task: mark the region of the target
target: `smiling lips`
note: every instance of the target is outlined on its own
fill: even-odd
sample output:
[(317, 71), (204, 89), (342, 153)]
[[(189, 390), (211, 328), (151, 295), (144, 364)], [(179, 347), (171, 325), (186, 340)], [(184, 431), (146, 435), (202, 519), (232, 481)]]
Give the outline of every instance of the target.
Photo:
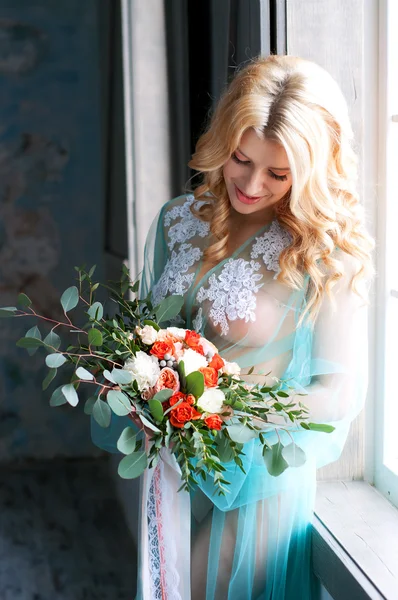
[(256, 197), (248, 196), (241, 191), (235, 184), (235, 190), (237, 197), (242, 203), (247, 204), (254, 204), (259, 201), (262, 197)]

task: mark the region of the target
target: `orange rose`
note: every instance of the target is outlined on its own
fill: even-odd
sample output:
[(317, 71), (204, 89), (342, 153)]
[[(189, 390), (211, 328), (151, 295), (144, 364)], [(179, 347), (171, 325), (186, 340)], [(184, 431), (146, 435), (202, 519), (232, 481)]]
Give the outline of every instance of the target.
[(221, 430), (221, 425), (222, 427), (223, 422), (219, 415), (217, 414), (211, 414), (204, 419), (205, 424), (209, 427), (209, 429), (217, 430)]
[(204, 356), (204, 351), (202, 347), (199, 343), (201, 336), (197, 333), (195, 331), (187, 330), (186, 332), (185, 339), (185, 343), (192, 349)]
[(189, 404), (194, 405), (196, 401), (195, 396), (191, 395), (193, 394), (189, 394), (186, 396), (186, 400)]
[(212, 367), (203, 367), (205, 368), (200, 368), (199, 370), (204, 376), (204, 383), (207, 388), (216, 387), (218, 382), (218, 373), (216, 369)]
[(173, 406), (182, 399), (186, 399), (186, 395), (185, 394), (181, 392), (176, 392), (169, 400), (170, 406)]
[(186, 422), (193, 420), (197, 420), (201, 418), (201, 413), (198, 412), (192, 405), (185, 401), (183, 402), (171, 410), (170, 417), (170, 423), (175, 427), (179, 428), (183, 428)]
[(225, 362), (224, 361), (219, 355), (220, 354), (215, 354), (212, 359), (210, 363), (209, 362), (209, 367), (211, 367), (217, 370), (219, 370), (224, 367)]
[(177, 372), (170, 368), (165, 367), (161, 370), (157, 381), (154, 387), (155, 393), (156, 393), (163, 389), (171, 389), (175, 393), (179, 391), (180, 387), (179, 377)]
[(159, 360), (163, 360), (165, 354), (173, 355), (175, 350), (174, 345), (170, 340), (166, 339), (162, 341), (156, 341), (153, 345), (150, 351), (150, 354), (156, 356)]

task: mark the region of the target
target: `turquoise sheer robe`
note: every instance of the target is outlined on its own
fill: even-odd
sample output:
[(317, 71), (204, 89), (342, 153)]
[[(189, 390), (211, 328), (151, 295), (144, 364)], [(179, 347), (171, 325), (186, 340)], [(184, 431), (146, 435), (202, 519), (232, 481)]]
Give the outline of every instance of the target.
[[(299, 319), (305, 306), (308, 277), (302, 290), (296, 291), (277, 281), (280, 253), (290, 242), (289, 235), (276, 220), (259, 230), (226, 259), (203, 274), (203, 252), (210, 239), (209, 226), (191, 213), (192, 195), (184, 195), (170, 201), (163, 207), (152, 226), (147, 239), (141, 292), (144, 297), (151, 290), (156, 304), (169, 294), (182, 294), (185, 300), (182, 316), (172, 325), (195, 329), (217, 346), (224, 359), (237, 362), (242, 369), (242, 378), (249, 382), (265, 381), (273, 383), (272, 377), (286, 378), (298, 392), (308, 394), (305, 398), (296, 396), (310, 408), (310, 421), (334, 424), (336, 430), (330, 434), (300, 430), (279, 420), (273, 426), (262, 424), (268, 441), (275, 444), (278, 435), (284, 445), (293, 440), (307, 453), (306, 463), (298, 468), (288, 468), (280, 477), (272, 477), (265, 468), (260, 441), (254, 438), (244, 445), (244, 473), (232, 462), (226, 465), (225, 478), (231, 482), (230, 493), (224, 497), (215, 495), (211, 479), (201, 481), (191, 495), (191, 523), (180, 524), (191, 536), (191, 600), (309, 600), (317, 595), (310, 565), (311, 530), (316, 484), (316, 469), (337, 459), (344, 445), (351, 422), (363, 406), (367, 387), (367, 306), (350, 288), (350, 280), (356, 269), (353, 258), (336, 249), (336, 258), (344, 264), (346, 275), (334, 287), (334, 302), (325, 296), (314, 328), (307, 320), (299, 326)], [(126, 425), (125, 419), (113, 417), (112, 427), (105, 434), (93, 422), (93, 440), (102, 447), (113, 452), (118, 434)], [(162, 598), (161, 584), (153, 587), (151, 598)], [(144, 600), (142, 584), (139, 578), (137, 600)], [(244, 375), (252, 365), (260, 375)], [(165, 597), (180, 598), (178, 594)]]

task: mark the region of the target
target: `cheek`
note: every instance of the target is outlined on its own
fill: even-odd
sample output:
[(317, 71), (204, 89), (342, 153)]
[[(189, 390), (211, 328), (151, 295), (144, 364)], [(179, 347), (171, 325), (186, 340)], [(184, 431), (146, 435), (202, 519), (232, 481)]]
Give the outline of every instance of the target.
[(224, 165), (223, 170), (223, 174), (224, 178), (227, 182), (233, 179), (239, 178), (241, 176), (242, 168), (234, 162), (230, 160)]

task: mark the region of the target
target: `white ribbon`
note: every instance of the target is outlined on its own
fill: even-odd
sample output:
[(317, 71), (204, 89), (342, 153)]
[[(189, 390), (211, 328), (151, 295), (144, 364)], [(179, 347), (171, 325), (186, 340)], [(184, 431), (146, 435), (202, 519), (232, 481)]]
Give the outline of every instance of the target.
[(190, 600), (191, 596), (190, 580), (191, 532), (191, 510), (189, 493), (183, 490), (177, 492), (182, 484), (180, 467), (170, 449), (162, 448), (160, 452), (160, 460), (154, 469), (146, 469), (142, 477), (141, 498), (141, 527), (139, 539), (140, 549), (139, 579), (140, 583), (136, 600)]

